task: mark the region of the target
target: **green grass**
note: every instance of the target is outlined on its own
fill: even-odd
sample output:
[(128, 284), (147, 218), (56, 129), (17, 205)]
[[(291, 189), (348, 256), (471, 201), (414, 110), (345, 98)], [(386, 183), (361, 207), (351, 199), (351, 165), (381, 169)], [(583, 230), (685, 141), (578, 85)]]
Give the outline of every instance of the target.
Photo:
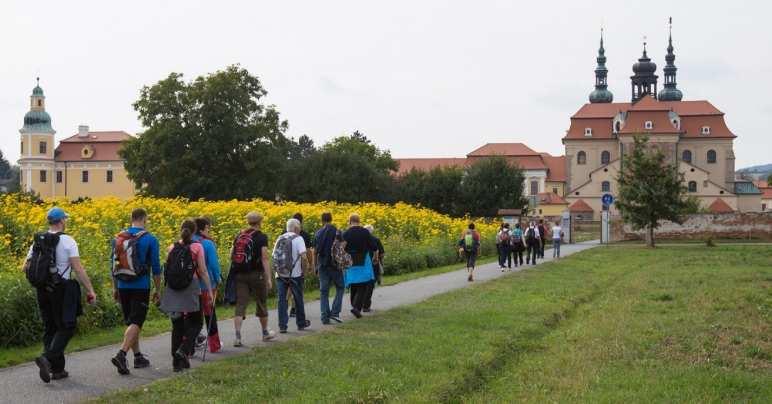
[(490, 282), (434, 297), (429, 301), (388, 311), (361, 321), (351, 321), (335, 329), (266, 348), (257, 348), (246, 355), (209, 364), (179, 376), (157, 381), (140, 389), (120, 392), (99, 399), (103, 402), (178, 402), (201, 401), (234, 402), (535, 402), (768, 402), (772, 387), (772, 248), (763, 246), (667, 247), (653, 250), (632, 246), (624, 248), (601, 247)]
[[(67, 352), (74, 352), (119, 343), (123, 340), (124, 325), (85, 334), (76, 334), (68, 345)], [(41, 348), (38, 343), (27, 347), (6, 347), (0, 348), (0, 368), (6, 367), (31, 361), (40, 354)], [(387, 286), (422, 277), (444, 273), (460, 269), (464, 264), (455, 264), (432, 268), (421, 271), (383, 277), (383, 285)], [(161, 316), (151, 317), (145, 322), (142, 332), (142, 337), (154, 336), (171, 330), (168, 318)], [(220, 306), (217, 313), (220, 320), (232, 318), (234, 313), (233, 307), (225, 306)], [(307, 302), (319, 299), (319, 290), (307, 291), (304, 297)], [(268, 307), (274, 309), (277, 303), (275, 298), (268, 300)], [(495, 258), (485, 258), (480, 260), (480, 263), (494, 262)], [(254, 302), (247, 308), (247, 313), (254, 313)]]

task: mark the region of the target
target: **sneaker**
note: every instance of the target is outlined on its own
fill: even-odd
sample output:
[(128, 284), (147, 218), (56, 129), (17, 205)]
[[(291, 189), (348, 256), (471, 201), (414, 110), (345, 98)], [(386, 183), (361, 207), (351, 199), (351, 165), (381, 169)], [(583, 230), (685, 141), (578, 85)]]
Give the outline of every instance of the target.
[(52, 373), (51, 378), (53, 380), (59, 380), (67, 378), (69, 376), (68, 372), (63, 370), (64, 371)]
[(203, 347), (206, 342), (207, 338), (205, 335), (199, 334), (196, 338), (195, 345), (195, 349), (199, 349)]
[(359, 310), (353, 309), (351, 309), (351, 313), (357, 318), (361, 318), (362, 316), (362, 315)]
[(304, 324), (302, 326), (298, 326), (298, 330), (301, 331), (306, 329), (310, 327), (311, 323), (310, 320), (305, 320)]
[(274, 339), (276, 334), (275, 333), (275, 332), (269, 329), (266, 333), (263, 333), (262, 337), (262, 341), (266, 342)]
[(181, 364), (180, 359), (175, 356), (173, 358), (173, 372), (180, 372), (184, 370), (184, 368)]
[(329, 319), (337, 323), (343, 323), (343, 320), (338, 316), (330, 316)]
[(505, 268), (503, 267), (501, 267), (501, 271), (502, 273), (505, 272)]
[(141, 354), (135, 354), (134, 359), (134, 368), (137, 369), (146, 368), (150, 366), (150, 362), (144, 355), (140, 353)]
[(287, 333), (287, 329), (285, 328), (280, 328), (279, 332), (282, 334), (286, 334)]
[(126, 375), (130, 374), (126, 357), (126, 354), (119, 350), (119, 353), (111, 359), (111, 363), (117, 368), (118, 373), (122, 375)]
[(321, 320), (321, 323), (324, 325), (330, 325), (331, 323), (329, 319), (324, 319), (326, 320)]
[(35, 359), (35, 363), (39, 369), (39, 375), (42, 381), (46, 383), (50, 383), (51, 377), (51, 365), (48, 359), (43, 356), (41, 356)]
[(292, 307), (289, 312), (289, 317), (295, 317), (296, 315), (296, 308), (294, 307)]
[(371, 309), (369, 308), (363, 308), (363, 310), (361, 311), (366, 312), (371, 312)]
[(468, 281), (471, 282), (473, 281), (473, 276), (471, 273), (468, 277)]
[(236, 347), (243, 347), (243, 345), (240, 338), (236, 338), (233, 343), (233, 346)]
[(174, 359), (178, 362), (174, 366), (174, 371), (178, 372), (179, 371), (190, 368), (190, 363), (188, 358), (186, 354), (182, 351), (182, 347), (174, 353)]

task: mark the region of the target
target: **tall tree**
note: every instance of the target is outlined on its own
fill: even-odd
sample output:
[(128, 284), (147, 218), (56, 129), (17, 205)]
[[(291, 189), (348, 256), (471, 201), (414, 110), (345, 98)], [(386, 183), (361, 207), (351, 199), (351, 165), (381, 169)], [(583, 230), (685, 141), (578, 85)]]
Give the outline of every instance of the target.
[(174, 73), (154, 85), (142, 87), (139, 98), (133, 105), (146, 129), (142, 135), (126, 143), (120, 153), (125, 160), (129, 178), (147, 193), (155, 196), (218, 199), (262, 197), (272, 199), (281, 185), (280, 173), (293, 149), (293, 142), (285, 137), (288, 122), (281, 120), (275, 106), (263, 104), (263, 100), (267, 93), (258, 78), (239, 66), (235, 65), (185, 83), (182, 74)]
[(465, 213), (475, 216), (494, 216), (499, 208), (505, 208), (526, 209), (528, 202), (523, 196), (524, 176), (520, 168), (510, 164), (502, 157), (491, 157), (476, 162), (467, 168), (461, 184), (461, 194)]
[(659, 220), (668, 220), (678, 223), (682, 223), (682, 214), (694, 206), (686, 196), (686, 189), (684, 185), (684, 176), (677, 171), (677, 167), (666, 162), (666, 157), (659, 149), (648, 144), (648, 138), (644, 136), (635, 136), (632, 151), (623, 157), (622, 169), (617, 179), (619, 188), (619, 194), (616, 204), (624, 220), (638, 230), (647, 229), (647, 246), (654, 247), (654, 231), (659, 225)]
[(436, 167), (429, 171), (413, 170), (401, 176), (397, 180), (396, 185), (398, 198), (402, 201), (415, 204), (419, 204), (442, 213), (457, 216), (463, 216), (466, 211), (461, 190), (461, 185), (464, 174), (464, 169), (460, 167)]
[(6, 159), (1, 149), (0, 152), (0, 179), (8, 179), (11, 174), (11, 166), (10, 162)]

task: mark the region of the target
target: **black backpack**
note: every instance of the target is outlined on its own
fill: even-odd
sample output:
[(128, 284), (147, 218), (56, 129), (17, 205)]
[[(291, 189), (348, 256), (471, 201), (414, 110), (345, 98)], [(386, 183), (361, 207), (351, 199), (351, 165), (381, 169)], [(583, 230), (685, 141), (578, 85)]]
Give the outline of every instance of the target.
[(535, 232), (535, 228), (531, 228), (529, 227), (526, 232), (526, 238), (525, 236), (526, 242), (527, 244), (531, 245), (535, 243), (536, 239), (534, 232)]
[(25, 270), (27, 279), (32, 286), (38, 288), (47, 286), (52, 274), (51, 269), (56, 267), (56, 255), (55, 251), (62, 233), (41, 232), (34, 235), (32, 253)]
[(189, 287), (193, 279), (195, 271), (195, 265), (189, 245), (177, 242), (167, 256), (164, 273), (164, 280), (166, 285), (173, 290), (183, 290)]

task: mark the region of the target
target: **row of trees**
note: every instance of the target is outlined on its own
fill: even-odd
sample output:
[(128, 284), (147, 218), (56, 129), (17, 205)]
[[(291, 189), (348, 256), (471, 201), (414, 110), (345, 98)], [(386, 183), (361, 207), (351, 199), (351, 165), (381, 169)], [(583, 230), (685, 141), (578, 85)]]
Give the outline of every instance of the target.
[(147, 193), (155, 196), (218, 200), (255, 198), (289, 200), (304, 202), (331, 200), (342, 202), (361, 202), (365, 201), (418, 203), (441, 212), (456, 215), (491, 216), (500, 207), (524, 207), (526, 202), (522, 197), (523, 176), (518, 168), (510, 166), (502, 159), (490, 159), (466, 168), (437, 169), (427, 173), (413, 172), (399, 178), (394, 175), (398, 167), (388, 151), (380, 149), (360, 132), (338, 137), (319, 147), (306, 135), (294, 140), (285, 135), (289, 124), (281, 118), (275, 106), (263, 103), (267, 93), (258, 78), (239, 66), (235, 65), (186, 83), (181, 74), (175, 73), (153, 85), (144, 87), (133, 105), (145, 130), (142, 135), (128, 142), (121, 151), (130, 178)]

